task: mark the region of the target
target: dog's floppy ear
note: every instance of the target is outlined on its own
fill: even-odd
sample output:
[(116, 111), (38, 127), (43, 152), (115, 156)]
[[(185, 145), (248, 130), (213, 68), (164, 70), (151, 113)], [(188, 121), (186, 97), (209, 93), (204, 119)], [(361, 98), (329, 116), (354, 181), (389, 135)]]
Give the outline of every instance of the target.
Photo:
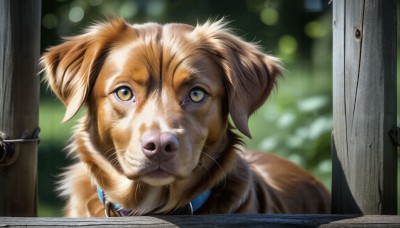
[(84, 102), (102, 66), (107, 54), (108, 49), (112, 40), (116, 38), (127, 26), (124, 20), (120, 19), (101, 24), (96, 25), (87, 30), (85, 34), (77, 36), (66, 38), (63, 44), (49, 48), (41, 59), (41, 64), (46, 74), (45, 79), (58, 98), (63, 102), (66, 107), (66, 111), (63, 122), (70, 120), (77, 112)]
[(229, 110), (233, 121), (237, 128), (246, 136), (251, 137), (248, 125), (248, 118), (253, 113), (263, 104), (276, 84), (276, 77), (281, 74), (282, 69), (278, 60), (261, 52), (256, 45), (247, 42), (232, 34), (229, 30), (225, 28), (226, 24), (221, 20), (216, 22), (207, 22), (203, 25), (199, 25), (193, 30), (194, 38), (198, 40), (203, 50), (215, 59), (221, 70), (226, 84), (226, 89), (228, 94)]

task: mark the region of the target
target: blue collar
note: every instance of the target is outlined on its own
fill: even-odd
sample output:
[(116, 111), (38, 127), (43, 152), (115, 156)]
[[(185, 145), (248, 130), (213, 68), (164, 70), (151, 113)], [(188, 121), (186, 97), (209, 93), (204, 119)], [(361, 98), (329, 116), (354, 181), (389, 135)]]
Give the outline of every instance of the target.
[(189, 214), (194, 214), (197, 210), (201, 208), (208, 199), (211, 194), (211, 190), (209, 189), (207, 189), (207, 190), (203, 192), (198, 195), (188, 203), (189, 207), (191, 207), (191, 213)]
[[(128, 216), (132, 215), (132, 211), (127, 210), (123, 209), (121, 205), (109, 202), (104, 191), (98, 186), (96, 186), (97, 188), (97, 193), (100, 200), (105, 207), (105, 213), (107, 217), (111, 217), (111, 212), (122, 217)], [(178, 214), (189, 214), (193, 215), (197, 210), (201, 208), (208, 199), (211, 194), (211, 190), (209, 189), (198, 195), (187, 204), (183, 209), (179, 210)]]

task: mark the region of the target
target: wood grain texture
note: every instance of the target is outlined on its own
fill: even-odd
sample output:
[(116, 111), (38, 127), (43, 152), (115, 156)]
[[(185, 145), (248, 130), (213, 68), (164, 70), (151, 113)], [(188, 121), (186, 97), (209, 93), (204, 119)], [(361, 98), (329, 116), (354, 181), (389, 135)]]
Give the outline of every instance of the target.
[[(40, 24), (41, 4), (41, 0), (2, 0), (0, 3), (0, 131), (4, 132), (12, 139), (16, 139), (20, 138), (24, 132), (32, 135), (33, 130), (38, 127), (39, 89), (38, 63), (40, 48)], [(36, 216), (37, 176), (37, 142), (19, 143), (14, 146), (18, 152), (18, 157), (16, 161), (8, 166), (0, 165), (0, 215), (5, 216)]]
[(383, 227), (387, 228), (396, 227), (400, 227), (400, 218), (399, 216), (381, 215), (370, 215), (366, 216), (363, 216), (352, 218), (343, 219), (330, 222), (331, 223), (321, 225), (320, 227), (323, 228), (329, 228), (350, 227)]
[(27, 218), (5, 217), (0, 217), (0, 227), (77, 227), (81, 226), (90, 227), (267, 227), (271, 228), (296, 227), (322, 227), (326, 228), (337, 227), (400, 227), (400, 216), (375, 216), (339, 215), (284, 215), (262, 214), (251, 214), (247, 215), (241, 214), (231, 214), (229, 215), (212, 215), (190, 216), (144, 216), (116, 218), (81, 218), (77, 219), (57, 218)]
[(278, 227), (315, 227), (342, 219), (352, 218), (355, 216), (343, 215), (283, 215), (261, 214), (251, 214), (247, 215), (241, 214), (231, 214), (229, 215), (210, 215), (188, 216), (142, 216), (134, 217), (112, 218), (84, 218), (78, 219), (56, 218), (0, 218), (0, 227), (17, 227), (22, 226), (27, 227), (31, 226), (44, 227), (74, 227), (83, 226), (106, 227), (155, 227), (267, 227), (271, 228)]
[(396, 4), (394, 0), (381, 1), (369, 0), (334, 0), (333, 5), (333, 139), (333, 164), (332, 191), (333, 213), (395, 214), (397, 213), (396, 161), (397, 148), (390, 139), (389, 132), (396, 124)]

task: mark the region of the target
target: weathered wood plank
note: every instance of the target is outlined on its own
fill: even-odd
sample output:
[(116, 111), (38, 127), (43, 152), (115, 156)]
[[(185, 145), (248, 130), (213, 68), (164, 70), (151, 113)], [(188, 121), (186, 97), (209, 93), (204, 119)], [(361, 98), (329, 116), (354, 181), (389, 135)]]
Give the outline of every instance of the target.
[(383, 227), (387, 228), (394, 227), (400, 227), (400, 217), (398, 216), (382, 215), (367, 215), (369, 216), (364, 216), (358, 217), (339, 220), (331, 222), (327, 224), (324, 224), (319, 227), (323, 228), (327, 228), (348, 227)]
[(342, 219), (352, 218), (355, 216), (347, 215), (280, 215), (254, 214), (248, 215), (238, 214), (232, 215), (210, 215), (188, 216), (146, 216), (115, 218), (90, 218), (78, 219), (56, 218), (0, 218), (0, 227), (18, 227), (22, 226), (51, 227), (73, 227), (84, 226), (107, 227), (122, 227), (126, 226), (133, 227), (141, 227), (145, 226), (152, 227), (273, 227), (317, 227), (322, 224), (325, 224)]
[(106, 227), (165, 227), (273, 227), (321, 227), (325, 228), (340, 227), (400, 227), (400, 216), (381, 216), (371, 215), (367, 216), (347, 215), (287, 215), (255, 214), (248, 215), (240, 214), (230, 215), (211, 215), (189, 216), (146, 216), (115, 218), (81, 218), (77, 219), (59, 218), (28, 218), (6, 217), (0, 217), (0, 227), (74, 227), (83, 226)]
[(396, 174), (397, 148), (390, 139), (389, 131), (396, 126), (396, 5), (395, 0), (380, 1), (374, 0), (334, 0), (333, 5), (333, 139), (333, 174), (332, 191), (333, 213), (393, 214), (397, 213), (397, 200)]
[[(24, 132), (31, 134), (38, 125), (39, 95), (39, 88), (38, 63), (40, 48), (40, 34), (41, 0), (2, 0), (0, 3), (0, 131), (5, 132), (11, 139), (17, 139), (21, 138)], [(31, 142), (29, 143), (19, 143), (15, 145), (16, 152), (13, 154), (18, 156), (14, 163), (9, 162), (0, 164), (0, 215), (7, 216), (36, 216), (36, 210), (37, 178), (37, 142)]]

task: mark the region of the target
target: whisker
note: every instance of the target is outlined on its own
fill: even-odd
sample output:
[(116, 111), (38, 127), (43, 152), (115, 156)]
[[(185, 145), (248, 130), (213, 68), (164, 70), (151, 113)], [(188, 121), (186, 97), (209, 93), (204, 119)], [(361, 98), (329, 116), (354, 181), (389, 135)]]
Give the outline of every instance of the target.
[[(118, 168), (122, 168), (120, 162), (118, 158), (121, 157), (125, 157), (126, 155), (122, 153), (120, 153), (120, 155), (117, 154), (120, 152), (126, 151), (126, 149), (115, 150), (115, 148), (113, 148), (111, 149), (107, 152), (105, 154), (109, 152), (110, 150), (114, 150), (113, 153), (108, 156), (107, 160), (109, 160), (112, 165)], [(111, 156), (116, 156), (112, 159), (109, 158), (111, 157), (113, 157)]]
[[(223, 182), (224, 180), (223, 186), (227, 185), (226, 184), (226, 173), (224, 169), (222, 167), (217, 160), (216, 160), (211, 156), (205, 152), (202, 151), (201, 154), (206, 155), (204, 156), (208, 158), (217, 165), (222, 172), (223, 174)], [(211, 175), (209, 172), (209, 174), (211, 180)], [(207, 167), (208, 173), (209, 171)]]
[(205, 152), (202, 151), (201, 154), (205, 155), (205, 156), (215, 163), (221, 170), (224, 174), (225, 177), (225, 172), (224, 170), (217, 160), (216, 160), (211, 156)]
[(210, 168), (206, 166), (200, 161), (199, 163), (198, 161), (197, 167), (198, 167), (207, 171), (209, 179), (210, 181), (212, 178), (211, 173), (209, 169)]
[(115, 148), (111, 148), (107, 150), (104, 154), (106, 157), (107, 153), (111, 152), (110, 156), (107, 157), (109, 158), (116, 153)]

